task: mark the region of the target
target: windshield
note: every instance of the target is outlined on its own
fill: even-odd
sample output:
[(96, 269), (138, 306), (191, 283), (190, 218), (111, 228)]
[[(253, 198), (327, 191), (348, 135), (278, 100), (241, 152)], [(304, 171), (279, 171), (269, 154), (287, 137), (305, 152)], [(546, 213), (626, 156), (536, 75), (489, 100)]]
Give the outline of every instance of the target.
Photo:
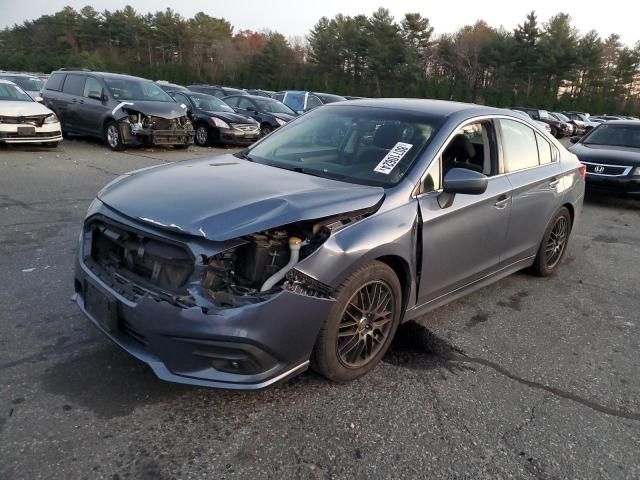
[(12, 76), (6, 76), (2, 78), (4, 78), (11, 81), (26, 91), (39, 91), (44, 87), (44, 83), (41, 79), (34, 77)]
[(602, 124), (596, 128), (581, 142), (586, 145), (597, 145), (620, 146), (635, 148), (640, 149), (640, 125), (620, 125)]
[(207, 95), (191, 95), (190, 97), (193, 102), (198, 109), (211, 112), (233, 112), (235, 111), (224, 102), (218, 98), (213, 96)]
[(25, 101), (29, 102), (33, 101), (31, 97), (25, 92), (20, 88), (14, 85), (7, 83), (0, 83), (0, 100), (5, 101)]
[(560, 113), (553, 113), (553, 117), (554, 116), (559, 120), (565, 122), (570, 122), (570, 119), (564, 115)]
[(427, 145), (442, 122), (442, 118), (368, 107), (336, 106), (315, 110), (273, 133), (248, 151), (247, 156), (251, 160), (277, 167), (337, 180), (365, 185), (389, 187), (401, 181)]
[(294, 111), (286, 105), (278, 101), (272, 99), (263, 99), (253, 99), (258, 105), (260, 110), (269, 113), (282, 113), (291, 115), (295, 115)]
[(539, 110), (539, 115), (540, 119), (544, 119), (548, 120), (552, 119), (548, 111), (544, 110)]
[(105, 78), (104, 80), (114, 98), (118, 100), (156, 101), (165, 102), (173, 102), (172, 98), (163, 90), (153, 82), (135, 79), (119, 78)]

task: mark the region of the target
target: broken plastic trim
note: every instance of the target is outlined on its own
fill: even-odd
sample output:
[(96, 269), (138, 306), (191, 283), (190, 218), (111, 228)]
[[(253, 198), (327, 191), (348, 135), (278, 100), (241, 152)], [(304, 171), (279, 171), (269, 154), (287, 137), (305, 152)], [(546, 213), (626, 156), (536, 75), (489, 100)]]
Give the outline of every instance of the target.
[(313, 278), (299, 271), (294, 268), (287, 273), (286, 277), (286, 281), (283, 287), (286, 290), (298, 294), (316, 298), (331, 299), (335, 299), (335, 292), (332, 288)]

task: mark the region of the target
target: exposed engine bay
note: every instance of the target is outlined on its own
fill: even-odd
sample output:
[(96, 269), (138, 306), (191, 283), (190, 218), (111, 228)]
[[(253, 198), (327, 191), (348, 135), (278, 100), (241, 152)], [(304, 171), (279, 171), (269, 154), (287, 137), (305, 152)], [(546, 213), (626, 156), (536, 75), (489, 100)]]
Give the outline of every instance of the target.
[(177, 144), (187, 144), (192, 143), (194, 135), (194, 130), (191, 121), (186, 113), (184, 115), (171, 118), (167, 118), (145, 114), (130, 107), (123, 107), (122, 111), (127, 115), (119, 120), (119, 124), (124, 144), (176, 145)]
[(333, 232), (371, 213), (369, 212), (355, 212), (349, 215), (334, 217), (315, 222), (301, 222), (283, 227), (245, 236), (246, 243), (209, 258), (203, 285), (217, 306), (236, 306), (260, 301), (284, 287), (299, 293), (327, 298), (331, 296), (331, 290), (326, 286), (294, 270), (295, 265), (318, 249), (329, 237)]

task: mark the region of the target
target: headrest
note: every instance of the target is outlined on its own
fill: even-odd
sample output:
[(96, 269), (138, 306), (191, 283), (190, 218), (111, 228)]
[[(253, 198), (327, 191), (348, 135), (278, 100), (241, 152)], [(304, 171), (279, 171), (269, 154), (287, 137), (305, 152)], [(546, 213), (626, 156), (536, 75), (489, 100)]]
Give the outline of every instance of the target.
[(385, 124), (378, 128), (374, 136), (373, 142), (376, 147), (384, 149), (391, 149), (397, 143), (400, 138), (401, 134), (401, 128), (399, 125), (389, 124)]
[(459, 157), (463, 157), (471, 159), (475, 157), (476, 152), (474, 147), (470, 140), (463, 134), (457, 134), (452, 140), (446, 150), (452, 155), (457, 158)]

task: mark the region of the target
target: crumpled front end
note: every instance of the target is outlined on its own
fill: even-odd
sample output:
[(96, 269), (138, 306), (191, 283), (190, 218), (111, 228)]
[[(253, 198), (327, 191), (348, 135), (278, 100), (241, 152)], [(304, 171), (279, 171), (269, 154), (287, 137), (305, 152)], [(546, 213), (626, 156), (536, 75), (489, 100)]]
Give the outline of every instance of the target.
[[(76, 301), (81, 310), (95, 326), (128, 352), (147, 363), (161, 379), (182, 383), (230, 389), (260, 389), (305, 370), (318, 333), (335, 301), (331, 289), (293, 270), (283, 270), (291, 260), (291, 248), (300, 247), (298, 254), (302, 257), (312, 251), (328, 232), (327, 225), (314, 222), (263, 232), (224, 242), (214, 242), (201, 238), (155, 229), (128, 219), (96, 200), (91, 208), (82, 232), (75, 281)], [(291, 237), (301, 240), (292, 247)]]
[(131, 108), (122, 109), (127, 115), (118, 121), (120, 127), (122, 142), (126, 145), (185, 145), (192, 144), (195, 134), (192, 123), (187, 115), (171, 118), (167, 118), (146, 114)]

